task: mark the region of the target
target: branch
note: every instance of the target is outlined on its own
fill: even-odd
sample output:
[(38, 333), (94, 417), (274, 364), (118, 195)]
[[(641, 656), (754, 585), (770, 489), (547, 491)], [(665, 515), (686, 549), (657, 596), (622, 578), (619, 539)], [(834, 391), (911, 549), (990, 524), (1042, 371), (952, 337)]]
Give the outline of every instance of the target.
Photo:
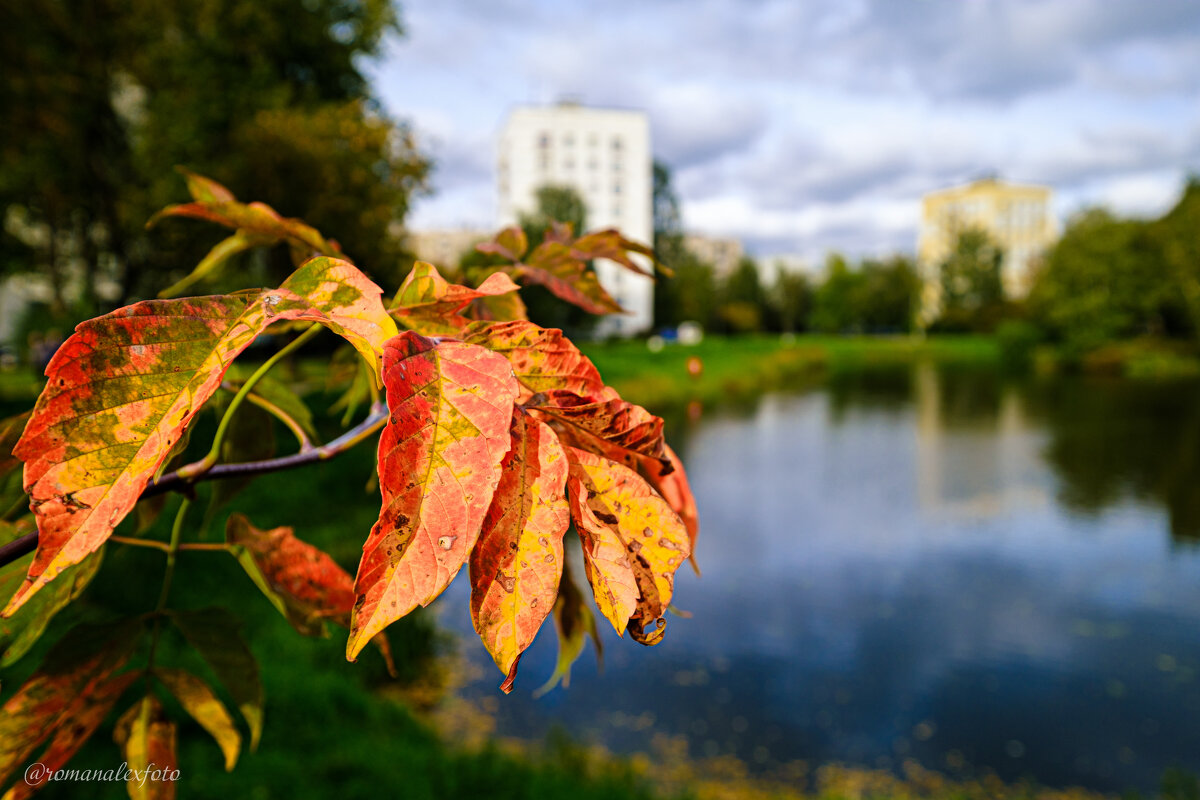
[[(262, 474), (296, 468), (307, 464), (331, 459), (355, 446), (381, 428), (388, 418), (388, 409), (384, 406), (377, 404), (363, 421), (340, 436), (324, 445), (286, 456), (258, 461), (237, 463), (219, 464), (200, 474), (190, 478), (186, 476), (185, 467), (162, 476), (158, 479), (150, 482), (141, 494), (140, 499), (174, 490), (183, 491), (198, 482), (226, 478)], [(0, 547), (0, 567), (7, 565), (36, 549), (38, 535), (36, 531), (18, 538)]]

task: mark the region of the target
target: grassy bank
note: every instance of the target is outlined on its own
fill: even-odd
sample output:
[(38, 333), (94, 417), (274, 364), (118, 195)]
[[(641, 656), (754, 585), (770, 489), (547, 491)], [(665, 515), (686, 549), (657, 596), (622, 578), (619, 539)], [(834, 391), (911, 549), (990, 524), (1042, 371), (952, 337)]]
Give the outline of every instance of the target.
[[(749, 336), (733, 338), (709, 337), (696, 346), (669, 345), (656, 354), (641, 340), (582, 345), (605, 379), (625, 397), (653, 409), (681, 405), (694, 401), (710, 403), (744, 397), (831, 371), (912, 362), (923, 359), (946, 363), (992, 366), (998, 362), (998, 349), (993, 338), (973, 336), (928, 338), (900, 337), (835, 337), (801, 336), (789, 339), (776, 336)], [(688, 360), (698, 358), (703, 369), (697, 377), (688, 373)]]

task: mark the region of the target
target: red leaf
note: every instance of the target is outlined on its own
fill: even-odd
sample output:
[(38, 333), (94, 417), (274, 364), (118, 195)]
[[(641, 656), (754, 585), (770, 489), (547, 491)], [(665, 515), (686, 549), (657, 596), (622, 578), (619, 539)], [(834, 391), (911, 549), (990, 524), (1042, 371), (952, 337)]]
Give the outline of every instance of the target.
[(324, 629), (322, 622), (327, 619), (347, 618), (354, 604), (353, 578), (322, 550), (297, 538), (290, 527), (280, 527), (269, 530), (258, 530), (243, 514), (235, 513), (227, 520), (226, 539), (245, 569), (298, 631), (306, 635), (320, 635)]
[(504, 357), (463, 342), (438, 342), (406, 331), (389, 341), (384, 351), (384, 382), (391, 414), (379, 443), (379, 472), (382, 497), (381, 514), (365, 545), (355, 585), (357, 596), (347, 654), (352, 661), (370, 637), (417, 606), (429, 604), (457, 574), (474, 545), (500, 477), (500, 465), (511, 444), (509, 427), (518, 386)]
[(472, 618), (474, 626), (501, 671), (508, 676), (502, 688), (510, 691), (518, 657), (532, 642), (556, 600), (563, 563), (562, 538), (571, 520), (565, 497), (567, 458), (553, 430), (518, 409), (513, 416), (511, 427), (512, 446), (502, 464), (502, 475), (483, 523), (481, 535), (470, 556)]

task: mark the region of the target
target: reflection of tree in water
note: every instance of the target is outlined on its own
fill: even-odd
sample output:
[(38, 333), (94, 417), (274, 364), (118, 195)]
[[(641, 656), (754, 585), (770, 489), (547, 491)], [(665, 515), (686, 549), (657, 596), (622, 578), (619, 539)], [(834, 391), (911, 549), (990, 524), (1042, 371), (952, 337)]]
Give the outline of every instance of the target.
[(1063, 379), (1032, 384), (1027, 395), (1030, 413), (1046, 421), (1051, 440), (1044, 455), (1063, 481), (1059, 499), (1071, 508), (1095, 512), (1129, 495), (1166, 505), (1173, 539), (1200, 542), (1200, 410), (1200, 382), (1105, 381), (1082, 379)]
[(999, 416), (1001, 401), (1001, 389), (1005, 379), (993, 369), (968, 366), (934, 365), (929, 363), (916, 365), (906, 364), (857, 365), (832, 371), (827, 379), (832, 423), (842, 423), (850, 411), (897, 412), (909, 410), (917, 396), (922, 370), (936, 370), (937, 405), (940, 425), (947, 428), (976, 429), (994, 426)]

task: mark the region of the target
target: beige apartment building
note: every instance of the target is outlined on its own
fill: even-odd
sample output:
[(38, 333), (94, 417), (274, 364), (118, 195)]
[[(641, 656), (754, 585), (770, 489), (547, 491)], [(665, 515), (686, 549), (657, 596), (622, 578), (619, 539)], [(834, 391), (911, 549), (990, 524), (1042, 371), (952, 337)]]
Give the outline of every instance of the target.
[(1053, 192), (1049, 187), (1006, 183), (994, 178), (985, 178), (965, 185), (932, 192), (923, 197), (921, 223), (917, 248), (918, 261), (925, 279), (923, 310), (927, 318), (935, 315), (940, 307), (939, 265), (952, 252), (960, 232), (972, 228), (985, 230), (1004, 251), (1003, 282), (1007, 297), (1022, 298), (1029, 290), (1037, 260), (1059, 235), (1058, 226), (1052, 210)]

